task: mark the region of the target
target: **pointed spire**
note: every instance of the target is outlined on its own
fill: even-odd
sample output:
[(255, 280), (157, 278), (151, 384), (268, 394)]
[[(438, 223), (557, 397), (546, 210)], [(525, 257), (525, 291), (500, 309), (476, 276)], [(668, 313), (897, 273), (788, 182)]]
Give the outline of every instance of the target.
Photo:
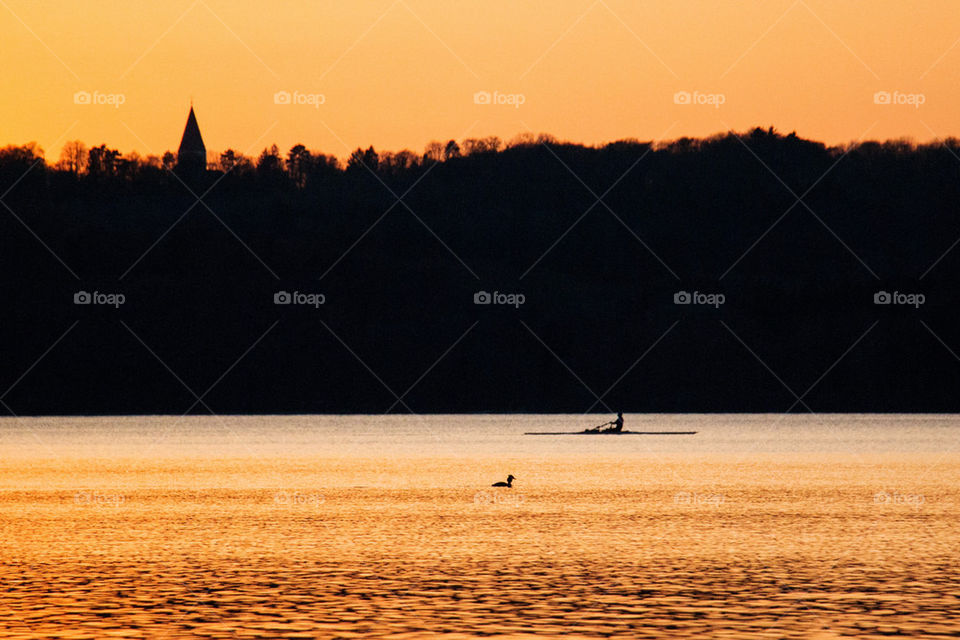
[(178, 157), (177, 164), (179, 168), (189, 172), (201, 173), (206, 170), (206, 150), (193, 107), (192, 100), (186, 124), (178, 151)]
[(205, 147), (193, 107), (191, 106), (179, 149), (179, 153), (189, 152), (194, 153), (202, 151), (205, 155)]

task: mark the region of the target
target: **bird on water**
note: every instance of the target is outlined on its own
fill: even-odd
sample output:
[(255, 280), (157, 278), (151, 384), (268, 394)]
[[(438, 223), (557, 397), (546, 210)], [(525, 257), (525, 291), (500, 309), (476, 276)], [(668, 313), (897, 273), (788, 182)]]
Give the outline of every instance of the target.
[(506, 482), (496, 482), (490, 486), (497, 487), (505, 487), (512, 488), (512, 481), (516, 478), (512, 475), (508, 475)]

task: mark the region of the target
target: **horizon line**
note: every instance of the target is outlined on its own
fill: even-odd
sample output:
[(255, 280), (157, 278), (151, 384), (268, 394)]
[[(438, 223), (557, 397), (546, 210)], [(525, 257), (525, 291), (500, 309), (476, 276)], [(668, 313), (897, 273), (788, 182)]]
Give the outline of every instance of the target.
[[(681, 140), (688, 140), (696, 142), (710, 142), (732, 135), (741, 137), (759, 130), (784, 138), (792, 136), (799, 140), (823, 145), (826, 150), (844, 149), (873, 144), (906, 143), (913, 149), (929, 146), (943, 146), (949, 141), (960, 141), (960, 134), (921, 140), (909, 135), (884, 138), (861, 139), (851, 138), (848, 142), (829, 143), (823, 140), (801, 136), (795, 129), (786, 134), (770, 124), (766, 126), (756, 125), (742, 130), (730, 128), (702, 136), (683, 135), (667, 138), (645, 138), (630, 136), (594, 142), (578, 141), (562, 139), (546, 131), (535, 133), (528, 131), (518, 133), (507, 140), (496, 135), (480, 135), (461, 138), (435, 138), (426, 143), (423, 150), (419, 152), (409, 147), (398, 149), (376, 148), (375, 144), (361, 145), (345, 154), (329, 153), (300, 142), (293, 143), (291, 149), (301, 144), (310, 152), (345, 160), (358, 149), (362, 151), (372, 148), (379, 153), (394, 154), (408, 152), (423, 156), (429, 146), (435, 143), (445, 145), (451, 142), (462, 143), (469, 140), (498, 140), (502, 146), (493, 152), (502, 152), (510, 149), (552, 144), (562, 146), (576, 146), (588, 149), (601, 149), (619, 143), (650, 145), (657, 151)], [(215, 150), (207, 149), (207, 158), (217, 158), (229, 149), (251, 159), (275, 146), (282, 152), (278, 144), (274, 142), (263, 147), (263, 151), (250, 155), (229, 145)], [(36, 139), (23, 142), (7, 142), (0, 149), (34, 147), (46, 163), (49, 159), (46, 154), (46, 150)], [(176, 148), (167, 148), (161, 153), (143, 152), (136, 148), (121, 152), (121, 158), (135, 154), (141, 158), (162, 157), (167, 151), (176, 155)], [(120, 151), (105, 142), (88, 146), (87, 142), (77, 139), (63, 141), (60, 147), (61, 152), (66, 143), (79, 142), (89, 149), (104, 145), (109, 149)], [(531, 139), (521, 141), (527, 135)]]

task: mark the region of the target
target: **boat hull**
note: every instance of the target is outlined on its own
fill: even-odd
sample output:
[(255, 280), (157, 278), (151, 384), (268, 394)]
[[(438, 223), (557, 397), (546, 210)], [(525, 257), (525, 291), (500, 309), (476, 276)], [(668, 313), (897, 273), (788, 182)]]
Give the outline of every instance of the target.
[(693, 431), (622, 431), (618, 432), (610, 431), (603, 432), (589, 431), (580, 431), (578, 432), (525, 432), (524, 435), (694, 435), (699, 432)]

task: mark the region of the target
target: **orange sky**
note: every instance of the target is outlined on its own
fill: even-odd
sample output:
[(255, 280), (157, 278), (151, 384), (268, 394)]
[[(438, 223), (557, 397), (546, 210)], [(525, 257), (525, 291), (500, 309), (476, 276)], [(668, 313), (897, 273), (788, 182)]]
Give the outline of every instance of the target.
[[(176, 150), (192, 96), (208, 151), (234, 148), (253, 155), (274, 141), (284, 150), (297, 143), (342, 157), (358, 145), (421, 151), (429, 140), (494, 135), (507, 139), (522, 131), (546, 132), (576, 142), (599, 143), (620, 138), (663, 139), (764, 125), (837, 144), (857, 139), (910, 137), (922, 141), (960, 135), (960, 8), (955, 0), (741, 0), (327, 0), (254, 2), (250, 0), (99, 0), (94, 3), (53, 0), (0, 0), (0, 47), (3, 87), (0, 103), (0, 144), (37, 141), (54, 161), (64, 140), (76, 139), (144, 154)], [(474, 104), (475, 92), (496, 92), (507, 104)], [(276, 92), (295, 93), (305, 104), (275, 104)], [(906, 104), (875, 104), (874, 93), (885, 90)], [(84, 91), (106, 104), (74, 104), (77, 91)], [(685, 91), (704, 104), (675, 104), (675, 94)]]

